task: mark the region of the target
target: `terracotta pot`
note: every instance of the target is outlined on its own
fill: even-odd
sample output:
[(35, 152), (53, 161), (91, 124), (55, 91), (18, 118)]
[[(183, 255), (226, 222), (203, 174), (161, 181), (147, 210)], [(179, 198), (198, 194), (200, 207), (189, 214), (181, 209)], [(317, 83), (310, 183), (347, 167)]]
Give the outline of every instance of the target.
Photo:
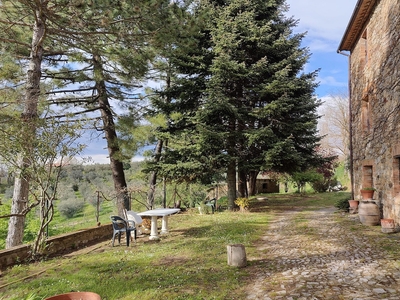
[(100, 294), (99, 296), (98, 294), (91, 292), (69, 292), (71, 293), (67, 293), (53, 296), (45, 299), (46, 300), (101, 300)]
[(381, 219), (381, 231), (384, 233), (391, 233), (396, 232), (396, 230), (395, 223), (393, 219)]
[(357, 200), (348, 200), (350, 207), (351, 208), (357, 208), (359, 204), (359, 201)]
[(362, 190), (364, 189), (360, 190), (361, 194), (363, 199), (368, 200), (373, 198), (374, 190)]
[(359, 204), (359, 201), (357, 200), (348, 200), (349, 204), (349, 212), (353, 214), (355, 214), (357, 212)]
[(372, 226), (379, 225), (380, 221), (380, 210), (378, 205), (373, 201), (361, 201), (359, 204), (358, 213), (360, 220), (360, 222), (364, 225)]

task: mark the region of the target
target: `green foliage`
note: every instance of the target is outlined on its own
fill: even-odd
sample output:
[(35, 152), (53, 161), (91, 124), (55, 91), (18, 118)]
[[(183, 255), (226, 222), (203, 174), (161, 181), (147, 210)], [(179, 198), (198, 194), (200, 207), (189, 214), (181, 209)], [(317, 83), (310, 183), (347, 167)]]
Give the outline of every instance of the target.
[(314, 169), (313, 169), (302, 172), (295, 172), (291, 175), (291, 179), (296, 185), (299, 193), (300, 192), (304, 192), (304, 189), (306, 185), (306, 183), (312, 183), (323, 180), (323, 175), (319, 173)]
[[(93, 205), (96, 205), (97, 203), (97, 198), (98, 196), (96, 192), (96, 187), (88, 182), (84, 182), (80, 184), (80, 194), (83, 199), (89, 203)], [(104, 198), (100, 197), (100, 201), (103, 201), (103, 199)]]
[[(179, 232), (184, 231), (185, 239), (173, 232), (166, 236), (154, 248), (154, 243), (144, 243), (140, 241), (129, 248), (104, 246), (108, 249), (100, 253), (93, 251), (86, 254), (64, 259), (63, 261), (53, 260), (39, 262), (31, 265), (24, 265), (14, 268), (7, 273), (6, 282), (11, 282), (21, 277), (40, 272), (35, 268), (40, 266), (45, 273), (34, 276), (23, 286), (19, 284), (11, 285), (2, 290), (2, 295), (13, 295), (14, 299), (24, 299), (30, 293), (34, 293), (38, 296), (45, 297), (75, 290), (84, 290), (96, 292), (106, 299), (205, 299), (222, 299), (245, 298), (239, 291), (248, 275), (248, 270), (229, 267), (226, 263), (226, 245), (240, 243), (248, 247), (260, 236), (271, 218), (269, 214), (253, 214), (244, 219), (236, 214), (219, 213), (217, 218), (211, 214), (199, 216), (193, 213), (175, 215), (169, 219), (170, 227)], [(122, 285), (115, 285), (121, 280), (126, 283)], [(153, 268), (156, 264), (160, 268)], [(112, 273), (113, 280), (109, 280)]]
[(153, 113), (166, 115), (168, 127), (159, 128), (160, 139), (168, 139), (168, 147), (164, 152), (161, 160), (148, 165), (146, 169), (158, 172), (170, 180), (212, 182), (215, 175), (226, 173), (230, 183), (229, 207), (233, 206), (235, 191), (234, 161), (239, 161), (239, 169), (248, 175), (250, 171), (269, 170), (289, 172), (307, 169), (316, 162), (315, 146), (320, 140), (316, 127), (318, 118), (317, 109), (321, 102), (314, 97), (317, 72), (303, 74), (309, 55), (308, 49), (300, 46), (304, 34), (292, 34), (297, 23), (294, 19), (285, 17), (281, 2), (239, 0), (231, 2), (214, 2), (210, 5), (192, 6), (186, 17), (193, 22), (195, 30), (186, 32), (191, 44), (178, 39), (173, 47), (161, 48), (162, 70), (166, 82), (165, 88), (151, 99), (155, 109)]
[(43, 297), (38, 296), (34, 293), (31, 293), (27, 295), (25, 299), (24, 297), (24, 300), (43, 300)]
[(183, 199), (183, 202), (186, 207), (188, 208), (192, 207), (191, 208), (195, 207), (196, 203), (202, 203), (203, 201), (206, 197), (206, 191), (205, 187), (198, 184), (194, 184), (191, 188), (190, 190), (190, 194), (187, 197), (187, 199)]
[(13, 186), (8, 186), (10, 187), (7, 187), (4, 193), (4, 199), (11, 199), (13, 195)]
[(372, 187), (363, 187), (362, 190), (371, 191), (375, 191), (376, 189)]
[(346, 168), (345, 162), (338, 162), (338, 165), (336, 169), (335, 170), (335, 177), (341, 182), (343, 186), (350, 186), (350, 182), (349, 173), (347, 169)]
[[(245, 299), (246, 295), (242, 294), (243, 286), (255, 266), (266, 267), (265, 261), (251, 260), (249, 268), (233, 268), (226, 265), (226, 244), (244, 244), (248, 257), (257, 257), (257, 248), (253, 247), (265, 234), (265, 230), (274, 219), (273, 205), (286, 209), (301, 207), (301, 211), (296, 214), (295, 232), (301, 234), (312, 234), (315, 239), (320, 238), (319, 232), (314, 233), (307, 231), (308, 215), (319, 209), (330, 206), (339, 198), (349, 197), (349, 193), (339, 192), (307, 195), (289, 194), (272, 194), (266, 203), (267, 209), (248, 213), (245, 218), (239, 213), (222, 213), (203, 215), (188, 212), (172, 216), (169, 220), (169, 225), (173, 230), (156, 244), (145, 242), (140, 237), (137, 243), (128, 248), (124, 246), (111, 247), (109, 243), (101, 243), (96, 246), (97, 251), (88, 251), (83, 254), (40, 261), (33, 264), (16, 266), (3, 272), (2, 283), (11, 285), (3, 287), (1, 292), (4, 299), (25, 299), (30, 293), (43, 298), (73, 290), (97, 292), (105, 299), (203, 299)], [(345, 226), (355, 226), (346, 218), (336, 220)], [(394, 248), (393, 257), (398, 257), (399, 247)], [(373, 231), (382, 237), (379, 230)], [(30, 277), (21, 284), (21, 280)], [(115, 284), (115, 282), (124, 282), (124, 284)], [(384, 237), (385, 242), (391, 240)], [(371, 230), (368, 235), (374, 234)]]
[(334, 186), (335, 185), (337, 181), (336, 177), (330, 178), (324, 178), (322, 175), (321, 177), (312, 182), (311, 185), (314, 190), (315, 191), (320, 193), (325, 192), (327, 191), (330, 186)]
[(59, 202), (60, 203), (56, 206), (61, 215), (66, 216), (64, 217), (70, 218), (74, 217), (78, 212), (81, 212), (84, 206), (84, 202), (80, 199), (75, 198), (71, 198), (71, 199), (64, 200)]
[(348, 211), (350, 206), (348, 200), (350, 200), (350, 198), (349, 196), (345, 196), (336, 200), (335, 205), (335, 207), (339, 209), (340, 210)]
[(32, 241), (34, 241), (38, 234), (38, 232), (40, 228), (40, 216), (37, 208), (34, 210), (30, 211), (27, 216), (24, 229), (24, 243), (28, 243)]
[(248, 208), (250, 203), (250, 199), (248, 198), (244, 198), (245, 197), (241, 198), (237, 198), (234, 202), (235, 204), (239, 206), (241, 210), (244, 210)]
[(220, 207), (227, 207), (228, 205), (228, 201), (227, 196), (222, 196), (224, 197), (219, 197), (221, 198), (217, 199), (217, 208)]
[[(5, 240), (7, 235), (8, 223), (9, 219), (7, 218), (0, 218), (0, 249), (4, 249), (5, 247)], [(0, 207), (0, 215), (7, 215), (10, 213), (11, 207), (11, 202), (10, 200), (4, 201), (6, 200), (2, 199)]]
[(313, 189), (317, 192), (326, 192), (330, 186), (335, 186), (337, 181), (334, 176), (336, 172), (336, 168), (338, 167), (337, 159), (337, 155), (333, 154), (332, 151), (325, 149), (321, 147), (317, 147), (318, 158), (315, 162), (315, 171), (322, 175), (320, 179), (313, 181), (312, 184)]
[[(82, 168), (84, 175), (82, 181), (79, 182), (80, 189), (80, 193), (74, 193), (71, 187), (71, 183), (75, 180), (69, 170), (73, 166), (65, 166), (63, 172), (64, 176), (60, 180), (58, 192), (58, 199), (56, 204), (60, 203), (63, 214), (60, 213), (58, 204), (55, 207), (55, 212), (54, 219), (49, 226), (49, 232), (50, 236), (71, 231), (89, 226), (95, 226), (97, 222), (96, 219), (97, 197), (96, 190), (103, 191), (108, 200), (112, 200), (112, 195), (107, 192), (113, 188), (108, 184), (111, 180), (111, 173), (109, 165), (87, 165)], [(37, 210), (34, 210), (27, 215), (24, 231), (24, 243), (30, 243), (37, 235), (40, 223), (40, 217)], [(114, 206), (114, 201), (107, 201), (101, 195), (100, 200), (100, 223), (109, 222), (109, 216), (113, 214)], [(11, 202), (10, 198), (13, 190), (12, 186), (7, 188), (8, 194), (1, 197), (0, 215), (9, 215), (11, 208)], [(8, 218), (0, 218), (0, 249), (4, 249), (6, 236), (7, 236)], [(88, 182), (85, 176), (93, 173), (96, 177), (90, 176), (91, 180)], [(141, 205), (135, 209), (139, 211), (143, 210), (145, 206)], [(85, 201), (91, 205), (85, 205)], [(138, 164), (134, 163), (137, 169)], [(71, 204), (69, 199), (73, 199)], [(134, 173), (134, 170), (129, 171)]]
[(202, 202), (201, 201), (199, 208), (200, 214), (210, 214), (212, 212), (212, 208), (204, 203)]

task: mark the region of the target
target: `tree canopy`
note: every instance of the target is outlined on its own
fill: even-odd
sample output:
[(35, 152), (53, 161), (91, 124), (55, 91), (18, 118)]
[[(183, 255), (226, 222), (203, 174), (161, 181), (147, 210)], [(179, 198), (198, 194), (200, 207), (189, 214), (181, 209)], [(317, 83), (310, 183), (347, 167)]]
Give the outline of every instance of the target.
[[(171, 98), (167, 104), (156, 102), (154, 106), (169, 117), (169, 146), (165, 151), (162, 163), (157, 166), (165, 175), (169, 174), (172, 178), (193, 179), (204, 177), (210, 179), (209, 173), (222, 172), (227, 175), (230, 205), (236, 198), (236, 177), (241, 182), (247, 182), (249, 176), (257, 176), (258, 172), (265, 170), (292, 172), (306, 169), (319, 157), (315, 150), (320, 138), (317, 134), (317, 108), (320, 104), (314, 94), (317, 71), (305, 74), (303, 69), (309, 58), (309, 50), (300, 45), (304, 34), (294, 34), (293, 29), (297, 23), (293, 18), (288, 18), (284, 14), (287, 8), (283, 0), (256, 1), (234, 0), (230, 1), (201, 1), (196, 8), (192, 15), (207, 15), (199, 33), (191, 37), (196, 47), (187, 50), (183, 47), (171, 54), (174, 59), (170, 60), (179, 76), (162, 92)], [(176, 168), (181, 168), (180, 172), (176, 175)]]
[[(0, 2), (0, 95), (3, 100), (0, 113), (27, 129), (23, 131), (24, 139), (32, 142), (10, 150), (3, 157), (15, 155), (17, 172), (12, 213), (16, 217), (10, 219), (9, 247), (20, 243), (23, 229), (23, 213), (29, 200), (29, 185), (32, 174), (27, 173), (33, 165), (29, 160), (41, 141), (41, 122), (48, 120), (79, 124), (84, 120), (85, 127), (96, 131), (106, 139), (115, 189), (118, 195), (117, 207), (119, 212), (130, 207), (123, 165), (141, 145), (158, 143), (153, 159), (148, 161), (146, 171), (151, 174), (149, 190), (154, 190), (158, 175), (167, 181), (211, 183), (226, 175), (230, 210), (238, 194), (243, 197), (255, 192), (255, 179), (260, 171), (271, 171), (291, 173), (306, 170), (312, 165), (320, 164), (325, 161), (316, 151), (320, 138), (317, 131), (317, 108), (321, 103), (315, 96), (317, 70), (306, 74), (304, 67), (310, 56), (309, 50), (301, 45), (304, 35), (292, 32), (298, 21), (285, 15), (287, 8), (285, 0), (216, 0), (176, 1), (163, 0), (129, 1), (6, 0)], [(145, 81), (156, 82), (159, 87), (144, 93)], [(152, 206), (150, 191), (147, 203)]]

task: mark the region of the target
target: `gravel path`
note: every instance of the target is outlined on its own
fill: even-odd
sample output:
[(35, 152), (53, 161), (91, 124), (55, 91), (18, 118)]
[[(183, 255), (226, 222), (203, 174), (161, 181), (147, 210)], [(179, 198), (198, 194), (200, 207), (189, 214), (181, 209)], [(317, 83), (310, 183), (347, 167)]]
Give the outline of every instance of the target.
[[(257, 246), (257, 257), (248, 257), (253, 278), (247, 289), (247, 299), (284, 299), (288, 300), (333, 299), (371, 300), (380, 299), (400, 299), (400, 263), (381, 248), (378, 243), (370, 243), (371, 237), (361, 234), (362, 228), (352, 231), (349, 225), (345, 227), (335, 220), (334, 209), (325, 209), (320, 211), (308, 212), (290, 211), (277, 213), (275, 218), (270, 224), (267, 231), (262, 240)], [(379, 238), (388, 239), (388, 236), (382, 233)], [(357, 215), (350, 216), (356, 222)]]

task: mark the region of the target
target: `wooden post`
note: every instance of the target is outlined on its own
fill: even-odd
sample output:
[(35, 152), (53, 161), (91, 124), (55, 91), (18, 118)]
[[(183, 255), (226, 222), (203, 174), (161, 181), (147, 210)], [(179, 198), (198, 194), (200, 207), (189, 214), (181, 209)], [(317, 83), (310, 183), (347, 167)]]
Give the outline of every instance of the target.
[(246, 254), (244, 245), (240, 244), (232, 244), (227, 246), (228, 264), (228, 265), (233, 266), (241, 267), (245, 267), (247, 264)]

